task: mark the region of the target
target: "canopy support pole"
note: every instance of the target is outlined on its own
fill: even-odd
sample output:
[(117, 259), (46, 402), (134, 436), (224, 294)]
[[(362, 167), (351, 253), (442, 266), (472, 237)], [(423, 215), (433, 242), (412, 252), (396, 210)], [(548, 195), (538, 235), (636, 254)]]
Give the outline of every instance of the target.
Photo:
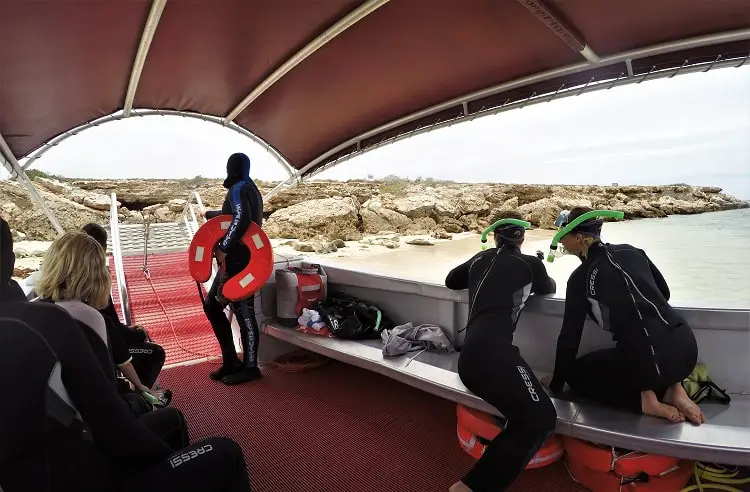
[(582, 35), (573, 28), (569, 26), (548, 6), (541, 0), (517, 0), (517, 2), (528, 10), (539, 20), (543, 23), (569, 46), (569, 47), (583, 56), (589, 63), (594, 64), (600, 62), (600, 57), (596, 54), (592, 48), (587, 45)]
[(152, 6), (144, 28), (138, 49), (131, 72), (127, 91), (123, 107), (123, 112), (126, 117), (130, 115), (139, 81), (151, 44), (167, 0), (153, 0)]
[(12, 177), (21, 183), (25, 186), (33, 202), (36, 203), (47, 217), (57, 232), (62, 235), (65, 232), (54, 213), (49, 208), (46, 203), (24, 171), (21, 167), (18, 161), (12, 152), (4, 137), (0, 133), (0, 154), (3, 158), (3, 165), (10, 173)]
[(380, 7), (386, 4), (389, 0), (369, 0), (344, 17), (296, 53), (252, 90), (239, 104), (228, 113), (224, 119), (224, 124), (229, 124), (256, 99), (291, 70), (330, 41)]

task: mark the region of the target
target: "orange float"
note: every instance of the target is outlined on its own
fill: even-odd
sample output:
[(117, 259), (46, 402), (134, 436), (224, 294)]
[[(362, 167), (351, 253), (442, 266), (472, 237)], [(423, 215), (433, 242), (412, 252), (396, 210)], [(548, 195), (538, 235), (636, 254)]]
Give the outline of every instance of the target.
[[(222, 295), (233, 302), (245, 299), (257, 292), (266, 282), (274, 271), (274, 257), (271, 244), (266, 234), (256, 223), (251, 222), (247, 230), (239, 240), (250, 250), (250, 260), (248, 264), (241, 272), (225, 281), (222, 288)], [(220, 215), (209, 220), (200, 227), (193, 238), (189, 248), (189, 270), (192, 278), (198, 282), (205, 282), (209, 280), (212, 274), (213, 250), (226, 233), (231, 223), (233, 217), (229, 215)]]
[[(490, 441), (494, 439), (502, 430), (495, 417), (489, 414), (457, 404), (457, 436), (460, 444), (467, 453), (476, 459), (481, 457)], [(553, 435), (537, 452), (527, 465), (526, 469), (542, 468), (560, 460), (564, 454), (564, 448), (561, 440), (557, 435)]]
[(638, 452), (626, 451), (619, 452), (614, 448), (595, 444), (566, 436), (562, 440), (566, 454), (566, 466), (572, 478), (593, 492), (680, 492), (690, 480), (693, 469), (693, 462), (665, 456)]

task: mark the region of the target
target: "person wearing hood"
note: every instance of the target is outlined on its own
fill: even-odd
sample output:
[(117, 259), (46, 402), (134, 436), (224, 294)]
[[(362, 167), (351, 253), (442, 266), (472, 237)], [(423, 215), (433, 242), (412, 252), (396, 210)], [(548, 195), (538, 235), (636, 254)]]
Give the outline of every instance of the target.
[(25, 300), (26, 298), (24, 291), (16, 281), (11, 278), (12, 276), (15, 263), (15, 254), (13, 250), (13, 240), (9, 225), (4, 219), (0, 218), (0, 300)]
[(229, 158), (226, 166), (227, 176), (223, 184), (227, 191), (221, 211), (207, 211), (205, 215), (207, 219), (222, 215), (232, 215), (233, 218), (224, 237), (220, 240), (214, 252), (217, 261), (223, 265), (223, 273), (217, 275), (203, 303), (204, 312), (210, 322), (221, 348), (223, 363), (221, 367), (208, 375), (214, 380), (219, 380), (226, 384), (237, 384), (257, 379), (261, 377), (257, 359), (259, 336), (259, 329), (254, 310), (254, 296), (238, 301), (229, 302), (240, 328), (243, 353), (242, 362), (238, 359), (233, 341), (231, 326), (223, 310), (227, 302), (221, 295), (221, 285), (224, 278), (230, 278), (243, 270), (250, 262), (250, 252), (240, 241), (252, 222), (262, 226), (263, 210), (263, 199), (255, 183), (250, 177), (250, 159), (244, 153), (234, 153)]
[[(561, 238), (560, 242), (566, 251), (579, 257), (582, 263), (569, 277), (566, 291), (564, 321), (558, 338), (553, 378), (547, 383), (554, 393), (560, 392), (566, 383), (578, 395), (604, 405), (681, 422), (687, 417), (693, 424), (700, 425), (706, 419), (698, 406), (690, 400), (681, 383), (695, 368), (698, 356), (697, 342), (690, 327), (669, 304), (670, 290), (663, 276), (644, 251), (628, 244), (606, 244), (600, 238), (603, 222), (602, 218), (590, 218), (582, 222)], [(587, 314), (611, 336), (617, 347), (593, 351), (576, 358)], [(588, 207), (578, 207), (562, 212), (555, 223), (562, 228), (584, 214), (592, 212)]]

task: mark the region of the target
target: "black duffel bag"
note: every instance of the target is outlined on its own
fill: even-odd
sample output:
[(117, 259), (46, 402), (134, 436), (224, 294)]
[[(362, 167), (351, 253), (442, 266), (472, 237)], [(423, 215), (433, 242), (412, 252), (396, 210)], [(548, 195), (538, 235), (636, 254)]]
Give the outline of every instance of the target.
[(326, 300), (315, 303), (315, 308), (319, 313), (330, 331), (335, 337), (354, 340), (369, 339), (380, 339), (380, 333), (385, 329), (392, 329), (394, 324), (380, 309), (369, 303), (358, 299), (338, 297), (330, 297)]

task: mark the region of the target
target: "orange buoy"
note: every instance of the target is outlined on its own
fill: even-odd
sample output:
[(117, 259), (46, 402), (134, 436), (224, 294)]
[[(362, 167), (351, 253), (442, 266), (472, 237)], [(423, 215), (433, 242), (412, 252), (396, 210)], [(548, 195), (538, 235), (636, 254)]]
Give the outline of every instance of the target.
[(618, 492), (626, 490), (636, 492), (679, 492), (690, 480), (693, 468), (693, 462), (665, 456), (629, 451), (618, 452), (616, 449), (565, 436), (562, 439), (566, 454), (566, 466), (572, 478), (594, 492)]
[[(457, 404), (457, 436), (460, 444), (467, 453), (476, 459), (480, 458), (486, 449), (488, 443), (496, 437), (502, 430), (492, 415)], [(557, 435), (553, 435), (537, 452), (527, 465), (526, 469), (542, 468), (560, 460), (564, 454), (564, 448), (561, 440)]]
[[(250, 250), (250, 260), (248, 264), (241, 272), (225, 281), (222, 288), (222, 295), (232, 301), (238, 301), (249, 297), (259, 290), (266, 282), (273, 272), (274, 264), (274, 256), (270, 241), (262, 229), (256, 223), (251, 222), (247, 230), (239, 240)], [(217, 244), (224, 236), (232, 220), (232, 215), (220, 215), (209, 220), (200, 227), (193, 238), (189, 248), (189, 270), (192, 278), (199, 282), (207, 282), (212, 275), (213, 251)]]

